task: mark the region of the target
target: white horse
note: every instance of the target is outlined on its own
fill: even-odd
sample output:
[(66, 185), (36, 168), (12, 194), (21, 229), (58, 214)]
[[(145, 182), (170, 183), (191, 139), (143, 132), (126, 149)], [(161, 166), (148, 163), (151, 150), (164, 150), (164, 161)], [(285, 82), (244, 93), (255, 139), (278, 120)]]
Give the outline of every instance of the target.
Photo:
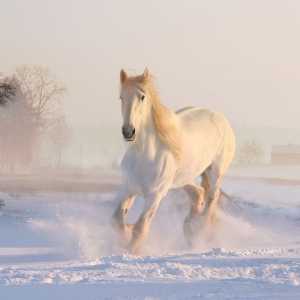
[[(136, 253), (147, 236), (151, 222), (156, 213), (162, 199), (170, 189), (183, 187), (191, 200), (191, 209), (184, 222), (184, 233), (188, 242), (192, 243), (195, 237), (203, 226), (213, 226), (217, 211), (221, 181), (234, 156), (235, 148), (235, 137), (232, 129), (228, 122), (222, 114), (199, 108), (187, 107), (175, 112), (170, 110), (160, 103), (158, 94), (154, 86), (153, 79), (146, 68), (144, 74), (137, 76), (128, 76), (123, 69), (120, 73), (121, 84), (120, 95), (122, 106), (123, 123), (122, 132), (125, 140), (129, 142), (129, 146), (121, 164), (124, 176), (124, 180), (120, 195), (119, 204), (113, 216), (113, 223), (120, 233), (129, 251)], [(145, 198), (145, 207), (136, 224), (126, 224), (126, 216), (137, 195)], [(198, 176), (202, 176), (201, 186), (195, 182)]]

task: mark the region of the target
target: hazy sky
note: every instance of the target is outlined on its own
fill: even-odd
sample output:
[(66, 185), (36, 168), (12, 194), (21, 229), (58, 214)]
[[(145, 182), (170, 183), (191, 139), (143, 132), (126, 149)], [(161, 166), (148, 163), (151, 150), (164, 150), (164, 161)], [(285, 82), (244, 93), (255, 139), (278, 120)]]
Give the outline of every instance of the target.
[(65, 107), (69, 122), (76, 128), (91, 126), (103, 131), (103, 124), (117, 124), (120, 118), (118, 97), (119, 71), (121, 67), (139, 72), (147, 65), (157, 78), (163, 102), (172, 107), (177, 108), (186, 105), (195, 105), (209, 107), (224, 112), (236, 124), (243, 126), (267, 126), (293, 128), (299, 128), (300, 104), (300, 1), (278, 0), (218, 0), (195, 1), (153, 0), (118, 1), (30, 0), (2, 0), (0, 14), (1, 70), (8, 73), (18, 64), (46, 64), (67, 86), (69, 91), (65, 101)]

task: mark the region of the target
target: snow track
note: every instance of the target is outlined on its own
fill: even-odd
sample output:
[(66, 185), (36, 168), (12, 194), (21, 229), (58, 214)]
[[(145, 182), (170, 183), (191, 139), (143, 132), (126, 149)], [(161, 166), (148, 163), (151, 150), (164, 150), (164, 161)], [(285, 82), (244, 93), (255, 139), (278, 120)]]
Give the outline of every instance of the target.
[[(300, 186), (275, 185), (253, 180), (237, 180), (231, 179), (226, 181), (224, 189), (232, 196), (232, 200), (223, 200), (218, 232), (213, 240), (203, 241), (200, 236), (196, 249), (188, 249), (182, 235), (182, 224), (187, 208), (183, 194), (173, 191), (162, 205), (155, 220), (148, 243), (145, 247), (143, 256), (133, 256), (125, 254), (116, 244), (116, 239), (108, 224), (113, 207), (113, 194), (48, 193), (12, 195), (1, 193), (0, 198), (6, 202), (0, 213), (0, 295), (5, 295), (5, 299), (18, 299), (24, 296), (33, 299), (135, 299), (300, 299)], [(135, 219), (142, 205), (139, 199), (129, 218)]]
[[(149, 257), (109, 256), (98, 260), (82, 262), (74, 261), (49, 263), (37, 263), (33, 265), (24, 264), (13, 266), (2, 266), (0, 269), (1, 274), (0, 279), (0, 285), (49, 284), (99, 283), (121, 281), (142, 282), (192, 282), (210, 280), (253, 280), (259, 282), (265, 282), (277, 284), (287, 284), (292, 286), (296, 286), (300, 285), (300, 258), (284, 257), (283, 253), (295, 255), (295, 250), (278, 251), (279, 256), (274, 257), (274, 249), (265, 250), (258, 255), (257, 251), (253, 251), (251, 256), (251, 251), (243, 252), (225, 251), (221, 249), (216, 249), (208, 253), (172, 255)], [(267, 253), (271, 253), (271, 257), (267, 257)], [(300, 249), (296, 252), (299, 256)]]

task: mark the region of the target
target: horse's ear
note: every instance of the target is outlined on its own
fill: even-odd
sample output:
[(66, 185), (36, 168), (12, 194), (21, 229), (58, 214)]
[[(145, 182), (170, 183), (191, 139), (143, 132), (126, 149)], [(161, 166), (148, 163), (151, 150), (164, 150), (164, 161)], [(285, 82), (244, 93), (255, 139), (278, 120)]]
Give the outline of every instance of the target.
[(147, 66), (144, 70), (143, 75), (142, 75), (144, 80), (147, 80), (148, 79), (150, 74), (148, 69)]
[(126, 81), (127, 77), (127, 76), (126, 72), (122, 69), (121, 68), (120, 75), (120, 81), (122, 84)]

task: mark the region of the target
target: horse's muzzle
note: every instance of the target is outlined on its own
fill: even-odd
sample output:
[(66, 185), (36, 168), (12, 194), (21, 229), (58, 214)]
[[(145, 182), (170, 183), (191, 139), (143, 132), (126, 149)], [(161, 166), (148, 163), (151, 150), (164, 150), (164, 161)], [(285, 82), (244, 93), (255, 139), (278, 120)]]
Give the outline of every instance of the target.
[(133, 141), (135, 137), (135, 128), (133, 126), (129, 125), (130, 126), (123, 126), (122, 128), (122, 132), (123, 136), (126, 141)]

